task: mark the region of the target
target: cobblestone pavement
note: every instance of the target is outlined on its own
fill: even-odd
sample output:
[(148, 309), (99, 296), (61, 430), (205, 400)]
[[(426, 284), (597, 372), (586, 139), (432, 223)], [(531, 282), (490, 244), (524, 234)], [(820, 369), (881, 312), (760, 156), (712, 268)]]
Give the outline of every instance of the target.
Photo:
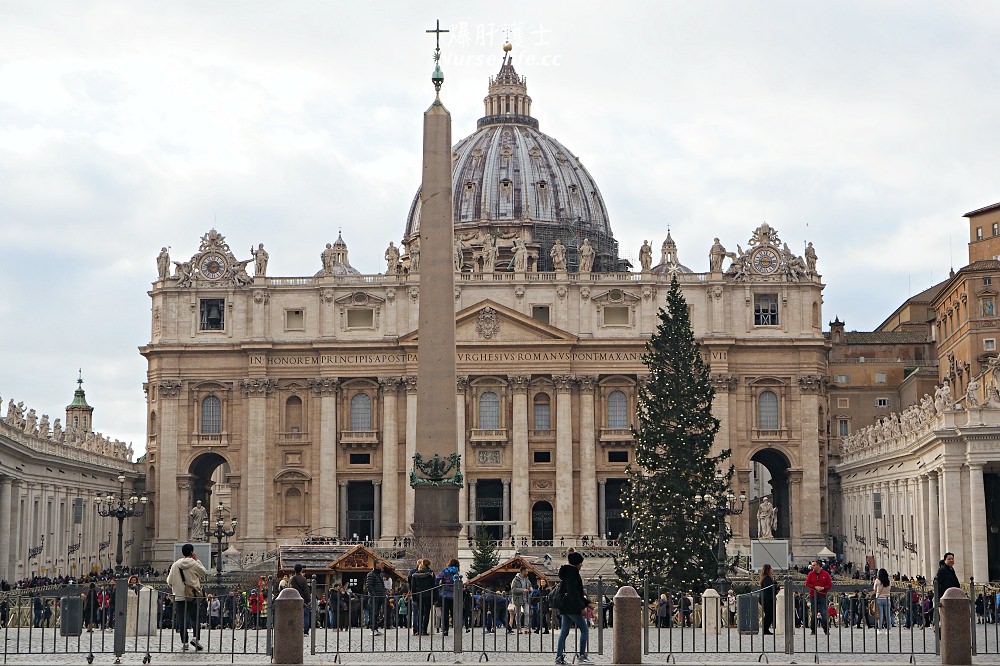
[[(835, 664), (907, 664), (912, 659), (915, 664), (940, 664), (930, 631), (895, 630), (888, 635), (869, 630), (834, 630), (829, 638), (821, 634), (817, 638), (799, 630), (794, 637), (796, 654), (784, 654), (784, 636), (770, 637), (762, 644), (760, 635), (741, 635), (732, 630), (709, 638), (707, 645), (699, 630), (649, 630), (649, 654), (643, 655), (643, 664), (756, 663), (783, 664), (804, 663)], [(303, 639), (304, 664), (350, 663), (370, 664), (454, 663), (551, 664), (554, 660), (556, 634), (484, 634), (480, 628), (462, 635), (464, 653), (454, 653), (454, 636), (444, 637), (438, 633), (419, 638), (405, 632), (392, 630), (373, 638), (369, 631), (354, 630), (341, 632), (320, 630)], [(148, 650), (151, 664), (267, 664), (265, 631), (202, 631), (203, 652), (183, 651), (177, 634), (166, 630), (153, 637), (128, 638), (121, 664), (141, 665)], [(5, 647), (4, 664), (87, 664), (86, 656), (93, 651), (95, 664), (114, 664), (113, 632), (105, 631), (72, 638), (59, 637), (57, 630), (8, 630), (0, 632)], [(997, 648), (997, 630), (990, 625), (977, 628), (977, 644), (981, 653), (972, 659), (974, 664), (1000, 664)], [(613, 664), (611, 629), (603, 631), (603, 655), (597, 630), (591, 630), (591, 657), (599, 664)], [(575, 642), (572, 632), (566, 648)], [(315, 641), (316, 654), (310, 654)]]

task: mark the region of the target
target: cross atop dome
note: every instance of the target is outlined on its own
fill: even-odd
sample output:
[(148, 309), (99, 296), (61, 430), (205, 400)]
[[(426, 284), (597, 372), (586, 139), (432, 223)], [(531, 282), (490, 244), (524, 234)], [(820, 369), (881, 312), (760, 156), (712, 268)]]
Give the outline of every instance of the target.
[(478, 121), (478, 128), (488, 124), (509, 123), (528, 124), (537, 130), (539, 122), (530, 115), (531, 100), (526, 91), (526, 78), (518, 75), (513, 66), (511, 51), (513, 47), (508, 41), (503, 44), (504, 55), (501, 67), (497, 75), (489, 79), (488, 94), (484, 100), (485, 116)]

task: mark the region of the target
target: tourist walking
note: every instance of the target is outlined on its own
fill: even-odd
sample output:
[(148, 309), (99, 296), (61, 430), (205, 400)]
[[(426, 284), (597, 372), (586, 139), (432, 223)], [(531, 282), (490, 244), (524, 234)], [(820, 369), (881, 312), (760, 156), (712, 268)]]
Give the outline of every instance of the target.
[(310, 587), (309, 583), (302, 573), (303, 567), (302, 563), (296, 563), (294, 567), (294, 575), (288, 581), (287, 585), (298, 591), (303, 600), (304, 620), (304, 634), (308, 635), (312, 626), (312, 601)]
[(829, 635), (828, 614), (828, 605), (827, 601), (829, 592), (832, 586), (832, 579), (829, 573), (823, 569), (820, 561), (815, 559), (812, 563), (812, 569), (807, 576), (805, 585), (809, 589), (811, 605), (809, 623), (812, 634), (816, 634), (816, 624), (817, 616), (822, 625), (825, 633)]
[(376, 559), (372, 570), (366, 575), (365, 591), (368, 596), (368, 626), (371, 630), (373, 635), (380, 635), (379, 629), (379, 617), (385, 604), (386, 598), (386, 590), (382, 573), (382, 563)]
[(773, 570), (771, 564), (765, 564), (762, 568), (759, 580), (761, 605), (762, 607), (762, 633), (765, 635), (773, 635), (771, 629), (774, 623), (775, 613), (776, 585), (773, 575)]
[[(182, 556), (171, 565), (166, 580), (173, 594), (175, 615), (174, 626), (180, 633), (183, 651), (188, 649), (188, 643), (199, 651), (203, 649), (200, 640), (200, 622), (197, 616), (199, 603), (203, 594), (201, 586), (202, 579), (207, 578), (208, 572), (198, 559), (192, 544), (187, 543), (182, 546)], [(188, 628), (193, 628), (193, 637), (189, 640)]]
[(436, 579), (440, 586), (440, 595), (442, 614), (442, 632), (444, 636), (448, 635), (453, 616), (454, 608), (454, 585), (456, 578), (459, 574), (459, 562), (457, 558), (452, 558), (444, 569), (437, 575)]
[(888, 633), (888, 629), (892, 627), (891, 610), (891, 582), (887, 570), (881, 567), (877, 572), (873, 587), (875, 595), (876, 607), (878, 615), (877, 626), (879, 633)]
[(574, 551), (569, 553), (567, 558), (568, 562), (559, 568), (560, 588), (562, 595), (562, 602), (557, 609), (561, 612), (561, 628), (557, 644), (556, 664), (566, 664), (565, 653), (565, 644), (571, 625), (576, 626), (579, 634), (579, 650), (576, 664), (591, 664), (595, 663), (588, 657), (588, 626), (581, 613), (590, 603), (585, 594), (582, 578), (579, 572), (585, 559), (582, 554)]
[(418, 560), (416, 568), (410, 572), (408, 583), (411, 599), (411, 610), (413, 633), (417, 635), (428, 635), (429, 620), (433, 603), (433, 598), (435, 583), (434, 573), (430, 566), (430, 559), (425, 558)]

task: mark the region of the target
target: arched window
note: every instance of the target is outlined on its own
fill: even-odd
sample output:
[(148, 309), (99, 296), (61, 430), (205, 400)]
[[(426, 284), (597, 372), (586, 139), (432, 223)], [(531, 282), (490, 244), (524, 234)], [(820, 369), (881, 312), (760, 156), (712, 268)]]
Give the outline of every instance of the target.
[(629, 422), (627, 410), (627, 397), (621, 390), (615, 390), (608, 395), (607, 404), (607, 418), (608, 428), (615, 429), (623, 429), (629, 427)]
[(221, 434), (221, 402), (219, 398), (211, 394), (203, 399), (201, 405), (201, 434)]
[(547, 393), (538, 393), (534, 398), (533, 404), (534, 430), (547, 430), (551, 429), (551, 422), (550, 399)]
[(765, 390), (758, 395), (758, 428), (761, 430), (778, 430), (778, 399), (775, 393), (769, 390)]
[(302, 430), (302, 400), (297, 396), (292, 396), (287, 399), (285, 407), (285, 426), (286, 432), (293, 433), (300, 433)]
[(371, 397), (363, 393), (358, 393), (352, 397), (350, 407), (350, 423), (352, 431), (364, 431), (372, 429), (372, 420)]
[(498, 395), (491, 391), (486, 391), (480, 395), (479, 404), (479, 428), (484, 429), (500, 429), (500, 403)]

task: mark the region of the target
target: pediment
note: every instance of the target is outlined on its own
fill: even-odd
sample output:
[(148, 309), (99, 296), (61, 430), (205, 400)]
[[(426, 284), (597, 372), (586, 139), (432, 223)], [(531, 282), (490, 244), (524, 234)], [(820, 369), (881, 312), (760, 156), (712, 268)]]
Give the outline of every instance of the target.
[(618, 305), (638, 303), (641, 299), (638, 296), (622, 289), (616, 288), (595, 294), (591, 298), (592, 302), (608, 305)]
[(342, 306), (377, 306), (384, 303), (385, 299), (376, 295), (367, 292), (357, 291), (335, 299), (335, 303)]
[[(558, 328), (538, 321), (524, 314), (488, 299), (456, 312), (456, 343), (460, 345), (465, 344), (477, 344), (493, 342), (507, 344), (529, 344), (537, 342), (577, 342), (576, 337)], [(411, 343), (419, 340), (418, 331), (413, 331), (400, 338), (400, 343)]]

